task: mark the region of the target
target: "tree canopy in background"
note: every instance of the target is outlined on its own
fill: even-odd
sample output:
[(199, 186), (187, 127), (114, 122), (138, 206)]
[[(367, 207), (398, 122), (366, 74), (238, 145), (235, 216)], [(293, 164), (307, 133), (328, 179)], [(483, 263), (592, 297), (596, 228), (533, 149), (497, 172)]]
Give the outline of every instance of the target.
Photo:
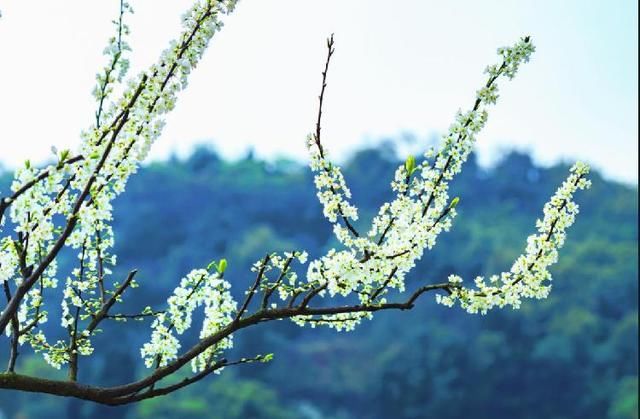
[[(128, 417), (313, 418), (460, 417), (469, 414), (479, 418), (637, 418), (638, 356), (637, 188), (611, 183), (594, 174), (592, 191), (577, 198), (582, 210), (554, 272), (553, 291), (547, 300), (524, 303), (518, 312), (506, 310), (474, 318), (423, 299), (411, 313), (383, 313), (351, 334), (302, 329), (283, 322), (237, 335), (235, 352), (275, 352), (275, 364), (229, 371), (169, 396), (130, 407), (110, 408), (27, 393), (1, 392), (0, 409), (5, 415), (40, 418), (66, 409), (70, 417)], [(163, 303), (178, 279), (193, 267), (209, 263), (212, 254), (224, 254), (230, 262), (227, 275), (236, 294), (250, 286), (249, 268), (266, 250), (307, 249), (314, 258), (336, 245), (331, 229), (318, 214), (322, 211), (313, 192), (311, 175), (295, 161), (264, 162), (251, 156), (231, 163), (210, 150), (200, 147), (187, 159), (150, 164), (129, 182), (128, 192), (115, 200), (115, 247), (120, 267), (137, 266), (144, 291), (132, 293), (122, 309)], [(439, 245), (423, 259), (407, 278), (407, 284), (440, 278), (454, 271), (465, 278), (503, 270), (519, 254), (543, 203), (566, 175), (566, 167), (537, 168), (526, 154), (511, 153), (491, 170), (480, 169), (472, 156), (464, 172), (452, 183), (452, 193), (462, 196), (456, 228), (440, 239)], [(140, 373), (139, 348), (148, 336), (148, 322), (109, 325), (110, 332), (96, 337), (102, 353), (85, 361), (79, 379), (107, 385), (130, 381)], [(358, 151), (344, 166), (355, 200), (360, 203), (360, 222), (367, 223), (377, 212), (377, 204), (392, 197), (387, 184), (376, 180), (391, 177), (399, 162), (391, 145)], [(30, 373), (56, 375), (38, 356), (20, 356), (20, 367)], [(59, 325), (49, 322), (46, 333), (60, 333)], [(64, 254), (60, 265), (72, 263), (74, 254)], [(1, 187), (6, 190), (11, 175), (4, 174)], [(118, 339), (106, 339), (116, 331)]]

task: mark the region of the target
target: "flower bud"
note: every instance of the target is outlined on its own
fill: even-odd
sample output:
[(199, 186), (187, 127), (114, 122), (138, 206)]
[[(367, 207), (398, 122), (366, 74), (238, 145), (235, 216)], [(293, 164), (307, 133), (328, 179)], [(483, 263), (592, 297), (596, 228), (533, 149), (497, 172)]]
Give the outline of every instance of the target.
[(221, 259), (217, 266), (217, 270), (220, 274), (224, 273), (227, 267), (227, 260), (225, 259)]
[(416, 163), (415, 158), (413, 155), (409, 155), (411, 156), (408, 156), (405, 162), (405, 169), (408, 175), (411, 175), (415, 170)]

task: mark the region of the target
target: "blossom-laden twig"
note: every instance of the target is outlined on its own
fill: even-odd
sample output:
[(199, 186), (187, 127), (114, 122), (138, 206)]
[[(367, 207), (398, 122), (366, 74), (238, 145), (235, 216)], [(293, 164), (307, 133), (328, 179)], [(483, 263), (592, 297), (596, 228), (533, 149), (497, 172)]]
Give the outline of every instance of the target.
[(509, 305), (515, 308), (520, 308), (522, 298), (546, 298), (551, 290), (551, 275), (547, 268), (558, 260), (558, 250), (563, 246), (566, 236), (566, 229), (572, 225), (578, 212), (578, 206), (573, 200), (573, 195), (577, 190), (589, 188), (591, 183), (585, 176), (589, 173), (589, 167), (583, 163), (576, 163), (572, 168), (569, 176), (544, 207), (544, 217), (536, 223), (538, 233), (528, 236), (525, 252), (515, 260), (509, 272), (504, 272), (499, 275), (492, 275), (487, 283), (482, 275), (475, 278), (476, 289), (470, 289), (462, 286), (462, 278), (453, 274), (448, 278), (453, 291), (449, 296), (437, 296), (437, 302), (451, 307), (457, 302), (470, 313), (485, 313), (492, 308)]
[[(144, 344), (141, 351), (146, 366), (150, 367), (155, 364), (161, 367), (176, 359), (181, 345), (173, 331), (180, 335), (190, 328), (192, 323), (192, 314), (197, 307), (204, 306), (205, 317), (200, 334), (201, 339), (220, 329), (233, 319), (232, 315), (237, 305), (229, 291), (231, 285), (223, 279), (221, 272), (210, 273), (206, 268), (192, 271), (183, 279), (168, 300), (168, 307), (166, 311), (157, 315), (151, 327), (153, 331), (150, 342)], [(230, 335), (213, 346), (208, 348), (192, 361), (192, 367), (194, 371), (202, 371), (211, 364), (211, 359), (217, 354), (234, 346)]]
[(339, 168), (331, 163), (328, 159), (327, 151), (321, 141), (321, 124), (328, 71), (331, 59), (334, 53), (334, 38), (332, 34), (327, 40), (327, 55), (324, 69), (322, 73), (322, 85), (320, 94), (318, 98), (318, 109), (315, 132), (307, 137), (307, 144), (310, 154), (310, 168), (316, 173), (314, 180), (317, 190), (317, 196), (323, 207), (324, 214), (337, 228), (341, 228), (337, 223), (339, 218), (344, 225), (350, 240), (341, 240), (345, 245), (349, 245), (351, 238), (359, 239), (360, 235), (351, 222), (358, 220), (358, 209), (350, 203), (351, 193)]
[[(384, 296), (390, 289), (405, 290), (404, 278), (425, 250), (433, 247), (439, 234), (450, 229), (459, 199), (449, 200), (448, 183), (458, 174), (471, 151), (477, 133), (484, 127), (488, 117), (487, 107), (495, 103), (498, 97), (497, 81), (501, 77), (513, 78), (522, 63), (527, 62), (535, 49), (529, 37), (524, 37), (512, 47), (498, 49), (501, 62), (487, 68), (488, 79), (477, 93), (473, 108), (467, 112), (458, 112), (456, 119), (445, 136), (440, 149), (427, 151), (422, 162), (418, 164), (412, 156), (398, 168), (391, 186), (396, 193), (396, 200), (382, 205), (366, 237), (353, 236), (348, 228), (335, 224), (340, 208), (351, 205), (345, 199), (346, 184), (339, 167), (327, 162), (322, 152), (326, 147), (311, 148), (311, 168), (316, 174), (315, 180), (319, 198), (324, 207), (325, 216), (334, 224), (334, 231), (339, 241), (345, 245), (346, 250), (333, 250), (321, 258), (310, 263), (307, 279), (311, 282), (327, 283), (328, 295), (333, 296), (339, 294), (345, 297), (355, 292), (362, 303), (374, 303), (386, 300)], [(352, 329), (361, 319), (351, 316), (340, 322), (338, 318), (326, 318), (330, 327)], [(327, 64), (333, 53), (333, 39), (329, 38)], [(322, 94), (326, 85), (326, 66), (322, 82)]]

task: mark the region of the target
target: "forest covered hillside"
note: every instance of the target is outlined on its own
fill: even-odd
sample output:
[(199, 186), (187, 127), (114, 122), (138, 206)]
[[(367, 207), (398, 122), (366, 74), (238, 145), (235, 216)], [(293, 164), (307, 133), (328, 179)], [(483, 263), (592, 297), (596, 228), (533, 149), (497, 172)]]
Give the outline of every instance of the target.
[[(570, 231), (558, 264), (550, 268), (554, 276), (551, 297), (542, 301), (527, 301), (520, 310), (496, 310), (483, 317), (436, 305), (432, 294), (424, 296), (412, 311), (380, 313), (351, 333), (297, 327), (289, 322), (271, 323), (239, 333), (230, 358), (272, 352), (276, 355), (272, 363), (234, 367), (175, 394), (126, 407), (109, 408), (73, 400), (5, 391), (0, 392), (0, 418), (90, 417), (95, 418), (275, 418), (344, 419), (377, 418), (594, 418), (629, 419), (638, 417), (638, 188), (606, 181), (594, 172), (592, 189), (576, 195), (582, 211)], [(207, 148), (198, 148), (188, 159), (149, 164), (132, 178), (125, 194), (116, 199), (114, 224), (118, 262), (115, 278), (123, 277), (129, 269), (138, 269), (139, 286), (119, 308), (125, 314), (146, 306), (160, 307), (184, 273), (224, 256), (230, 263), (226, 274), (237, 300), (254, 279), (249, 266), (270, 251), (306, 249), (312, 258), (337, 245), (316, 198), (310, 170), (293, 161), (264, 162), (249, 156), (237, 161), (226, 161)], [(523, 250), (546, 201), (567, 174), (568, 166), (537, 167), (527, 154), (509, 153), (491, 170), (480, 169), (473, 156), (453, 183), (451, 195), (461, 197), (452, 232), (443, 234), (410, 275), (409, 284), (441, 282), (452, 272), (466, 278), (504, 271)], [(79, 381), (113, 384), (125, 383), (144, 373), (139, 349), (150, 333), (148, 321), (109, 324), (109, 332), (96, 340), (97, 353), (84, 363)], [(380, 204), (392, 196), (388, 181), (401, 160), (389, 144), (355, 153), (344, 166), (363, 225), (368, 224)], [(52, 376), (64, 376), (24, 348), (18, 364), (18, 371), (46, 371)], [(50, 320), (45, 326), (46, 334), (63, 336), (57, 307), (50, 307)], [(6, 172), (0, 179), (0, 195), (7, 192), (12, 177)]]

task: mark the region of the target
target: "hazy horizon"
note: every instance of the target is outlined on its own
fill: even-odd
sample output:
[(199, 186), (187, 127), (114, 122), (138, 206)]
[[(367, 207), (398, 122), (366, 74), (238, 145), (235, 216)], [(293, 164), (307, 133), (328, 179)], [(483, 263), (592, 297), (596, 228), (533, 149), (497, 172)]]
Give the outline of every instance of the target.
[[(313, 128), (326, 36), (335, 32), (336, 52), (330, 71), (323, 127), (326, 145), (335, 160), (342, 161), (353, 151), (384, 139), (413, 135), (423, 144), (446, 131), (458, 108), (467, 109), (484, 78), (483, 68), (496, 61), (495, 48), (515, 42), (521, 35), (531, 35), (538, 50), (513, 81), (501, 83), (499, 103), (491, 109), (487, 127), (478, 137), (477, 153), (485, 166), (510, 149), (530, 152), (536, 162), (545, 166), (560, 161), (586, 160), (610, 179), (638, 184), (637, 3), (627, 0), (604, 2), (476, 2), (441, 3), (405, 0), (390, 9), (384, 1), (314, 2), (264, 0), (259, 2), (243, 0), (214, 39), (168, 119), (165, 131), (152, 150), (151, 159), (163, 159), (174, 153), (184, 156), (198, 143), (211, 143), (224, 158), (238, 158), (253, 147), (257, 156), (273, 159), (280, 156), (304, 160), (306, 151), (303, 139)], [(0, 162), (10, 169), (28, 158), (39, 163), (51, 155), (50, 146), (77, 148), (80, 131), (89, 126), (95, 105), (90, 94), (96, 71), (105, 63), (101, 52), (112, 31), (110, 20), (115, 16), (117, 1), (98, 2), (70, 1), (63, 7), (53, 3), (7, 0), (1, 5), (0, 50), (9, 60), (0, 69), (0, 143)], [(133, 0), (136, 13), (131, 19), (132, 75), (154, 62), (169, 40), (179, 34), (179, 18), (186, 2)], [(403, 150), (417, 153), (419, 149), (409, 147)]]

